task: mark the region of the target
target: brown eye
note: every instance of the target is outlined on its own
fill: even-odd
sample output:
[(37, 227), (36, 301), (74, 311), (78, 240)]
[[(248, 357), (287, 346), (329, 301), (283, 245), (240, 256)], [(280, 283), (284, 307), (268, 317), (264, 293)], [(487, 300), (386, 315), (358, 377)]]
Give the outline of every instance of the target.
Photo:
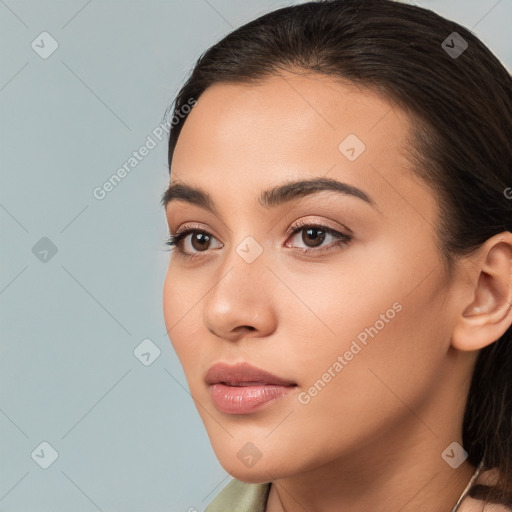
[(172, 246), (172, 249), (176, 248), (179, 254), (186, 257), (192, 257), (202, 252), (207, 252), (211, 243), (215, 238), (212, 234), (202, 230), (195, 229), (189, 228), (191, 229), (186, 229), (174, 235), (170, 235), (166, 243), (167, 245)]
[[(302, 237), (302, 241), (309, 247), (315, 247), (320, 246), (325, 239), (327, 233), (318, 228), (309, 228), (301, 230), (303, 234)], [(308, 243), (311, 242), (311, 245)]]
[[(295, 239), (297, 234), (301, 233), (300, 242), (306, 247), (302, 247), (287, 243), (286, 247), (294, 247), (301, 252), (306, 253), (321, 253), (333, 249), (341, 245), (347, 245), (352, 240), (352, 236), (345, 234), (326, 226), (306, 224), (302, 224), (294, 228), (291, 239)], [(323, 243), (327, 241), (331, 243)]]
[[(298, 233), (302, 233), (301, 240), (305, 247), (301, 247), (293, 246), (287, 243), (285, 246), (290, 247), (294, 247), (302, 253), (322, 253), (326, 251), (334, 249), (338, 246), (343, 245), (347, 245), (352, 240), (352, 236), (345, 234), (326, 226), (318, 225), (303, 225), (295, 227), (292, 233), (291, 239), (295, 238)], [(176, 249), (178, 254), (186, 258), (193, 258), (209, 251), (212, 241), (216, 241), (216, 238), (210, 233), (203, 230), (188, 228), (174, 235), (170, 235), (166, 243)], [(219, 242), (217, 248), (223, 247)], [(324, 244), (327, 239), (330, 243)]]
[(192, 232), (190, 242), (194, 250), (201, 251), (209, 248), (211, 239), (209, 235), (203, 232)]

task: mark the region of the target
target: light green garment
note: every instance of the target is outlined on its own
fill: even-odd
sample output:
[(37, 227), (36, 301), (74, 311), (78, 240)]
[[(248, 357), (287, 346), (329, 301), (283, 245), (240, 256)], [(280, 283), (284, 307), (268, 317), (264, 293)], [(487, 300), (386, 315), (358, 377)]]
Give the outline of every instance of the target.
[(265, 512), (267, 502), (271, 484), (270, 483), (256, 484), (247, 483), (234, 479), (227, 484), (207, 507), (204, 512)]

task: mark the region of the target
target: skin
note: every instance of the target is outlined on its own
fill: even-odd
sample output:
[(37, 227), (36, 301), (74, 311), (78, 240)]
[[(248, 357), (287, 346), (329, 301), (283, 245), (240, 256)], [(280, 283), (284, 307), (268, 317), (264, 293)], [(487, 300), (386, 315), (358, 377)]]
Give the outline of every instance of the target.
[[(165, 210), (171, 234), (188, 224), (212, 234), (211, 246), (192, 245), (192, 234), (183, 243), (183, 250), (200, 256), (192, 261), (173, 251), (163, 289), (164, 315), (169, 336), (183, 367), (191, 393), (220, 463), (235, 479), (254, 483), (272, 482), (267, 512), (304, 511), (387, 512), (450, 511), (476, 469), (466, 460), (454, 470), (440, 455), (453, 441), (462, 445), (461, 425), (466, 396), (478, 350), (498, 339), (512, 323), (511, 288), (512, 234), (506, 232), (489, 239), (477, 252), (459, 262), (452, 277), (448, 276), (435, 243), (438, 208), (435, 194), (413, 175), (407, 152), (411, 120), (404, 112), (374, 92), (319, 75), (287, 71), (256, 84), (214, 84), (202, 94), (183, 127), (173, 157), (171, 183), (184, 183), (208, 190), (218, 210), (217, 215), (181, 200), (170, 202)], [(203, 377), (211, 365), (221, 360), (231, 363), (245, 361), (298, 384), (292, 392), (249, 415), (228, 415), (216, 410)], [(257, 202), (260, 191), (290, 180), (326, 176), (361, 188), (373, 199), (376, 209), (358, 198), (325, 191), (268, 209)], [(361, 331), (374, 324), (396, 301), (403, 307), (306, 406), (298, 400), (351, 345)], [(300, 219), (321, 224), (354, 236), (348, 245), (336, 246), (328, 235), (322, 245), (333, 249), (312, 256), (300, 253), (300, 248), (316, 247), (303, 231), (287, 237), (287, 230)], [(337, 147), (350, 134), (355, 134), (367, 147), (356, 160), (350, 162)], [(264, 251), (249, 264), (235, 250), (248, 235), (253, 237)], [(263, 454), (251, 468), (242, 463), (236, 453), (249, 441)]]

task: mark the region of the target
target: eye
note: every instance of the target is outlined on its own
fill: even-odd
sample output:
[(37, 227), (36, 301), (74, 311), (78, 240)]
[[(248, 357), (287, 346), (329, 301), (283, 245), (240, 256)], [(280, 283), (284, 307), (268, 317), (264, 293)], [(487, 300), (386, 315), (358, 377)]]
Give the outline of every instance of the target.
[[(338, 231), (324, 225), (307, 223), (307, 221), (303, 221), (292, 227), (292, 239), (300, 237), (300, 241), (307, 247), (295, 247), (303, 253), (317, 253), (331, 250), (336, 248), (341, 245), (347, 245), (352, 240), (352, 236)], [(329, 243), (322, 245), (327, 240)], [(299, 237), (296, 236), (301, 233), (303, 234)], [(290, 247), (289, 243), (284, 245)]]
[[(287, 239), (291, 236), (292, 240), (297, 237), (298, 234), (302, 232), (301, 240), (307, 247), (300, 247), (292, 246), (288, 243), (285, 244), (286, 247), (294, 247), (302, 253), (318, 253), (334, 249), (341, 245), (347, 245), (352, 240), (352, 236), (338, 231), (326, 226), (319, 224), (314, 224), (303, 221), (296, 224), (292, 227)], [(186, 228), (173, 235), (171, 234), (165, 243), (173, 249), (175, 248), (180, 256), (191, 259), (197, 257), (206, 252), (210, 249), (212, 240), (216, 240), (212, 234), (205, 230), (193, 228)], [(223, 247), (220, 243), (216, 248)], [(326, 240), (331, 243), (324, 244)]]
[[(210, 248), (211, 240), (216, 240), (211, 233), (204, 230), (190, 228), (186, 228), (173, 235), (169, 235), (166, 245), (171, 246), (171, 249), (176, 248), (179, 254), (186, 257), (193, 257), (198, 254), (193, 252), (195, 249), (199, 253), (207, 251)], [(187, 244), (192, 247), (192, 250), (184, 248)], [(192, 235), (188, 241), (187, 238), (191, 235)]]

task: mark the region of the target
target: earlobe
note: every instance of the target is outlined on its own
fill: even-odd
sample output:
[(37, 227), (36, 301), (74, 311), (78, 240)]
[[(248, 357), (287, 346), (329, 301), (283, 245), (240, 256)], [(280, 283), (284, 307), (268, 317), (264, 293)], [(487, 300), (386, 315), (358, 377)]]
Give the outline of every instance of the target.
[(452, 335), (452, 347), (462, 351), (469, 351), (478, 350), (496, 341), (511, 327), (512, 321), (512, 232), (503, 232), (488, 239), (470, 259), (471, 270), (468, 274), (470, 281), (469, 303), (462, 311), (456, 321)]

